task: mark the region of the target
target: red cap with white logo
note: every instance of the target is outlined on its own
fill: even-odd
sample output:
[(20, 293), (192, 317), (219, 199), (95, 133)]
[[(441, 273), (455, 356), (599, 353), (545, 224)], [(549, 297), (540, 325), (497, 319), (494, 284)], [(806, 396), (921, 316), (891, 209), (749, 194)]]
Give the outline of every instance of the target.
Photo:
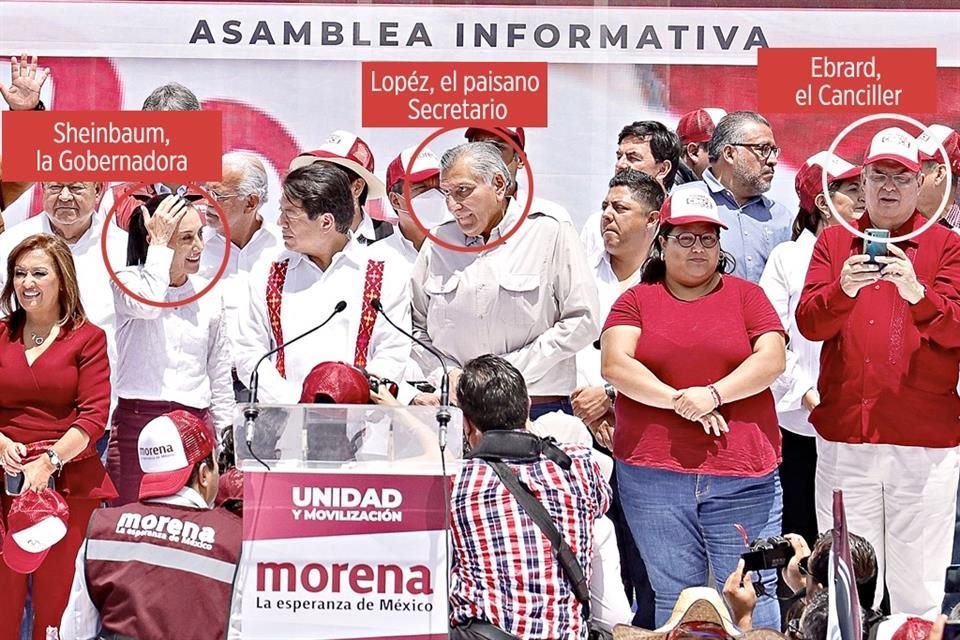
[(138, 438), (139, 463), (144, 473), (139, 490), (139, 499), (168, 496), (175, 494), (186, 485), (196, 464), (209, 456), (215, 447), (212, 427), (200, 418), (184, 410), (175, 410), (151, 420), (143, 429)]
[(887, 160), (897, 162), (911, 171), (916, 172), (920, 170), (919, 156), (916, 139), (899, 127), (891, 127), (880, 131), (873, 137), (863, 162), (864, 166), (883, 160)]
[(687, 113), (682, 116), (677, 126), (676, 132), (681, 142), (685, 144), (690, 142), (701, 143), (708, 142), (711, 138), (716, 127), (720, 120), (728, 114), (725, 110), (718, 108), (701, 108)]
[(416, 147), (410, 147), (405, 150), (388, 165), (386, 176), (386, 187), (388, 191), (401, 181), (406, 180), (413, 184), (421, 182), (438, 175), (440, 171), (440, 159), (428, 148), (423, 148), (414, 161), (409, 176), (405, 173), (410, 163), (412, 154), (416, 151)]
[[(940, 163), (949, 165), (955, 180), (960, 172), (960, 134), (949, 127), (939, 124), (933, 124), (917, 137), (917, 143), (920, 160), (933, 160)], [(944, 160), (940, 148), (941, 144), (948, 154), (948, 161)]]
[(14, 498), (7, 517), (7, 528), (2, 545), (4, 562), (12, 570), (21, 574), (30, 574), (42, 564), (50, 548), (65, 537), (69, 520), (69, 509), (63, 497), (54, 489), (47, 488), (39, 492), (29, 490)]
[(521, 150), (525, 150), (525, 133), (523, 128), (519, 127), (514, 128), (502, 127), (481, 128), (475, 127), (471, 127), (466, 130), (465, 134), (465, 138), (469, 140), (476, 134), (486, 132), (498, 132), (506, 136), (515, 142), (519, 146)]
[(673, 225), (681, 225), (702, 222), (715, 224), (725, 229), (728, 227), (720, 220), (718, 207), (703, 182), (696, 182), (681, 185), (674, 188), (669, 196), (661, 207), (661, 222)]
[(351, 132), (339, 130), (332, 133), (319, 149), (302, 153), (292, 160), (289, 167), (291, 171), (298, 168), (317, 162), (327, 162), (338, 165), (351, 170), (366, 182), (368, 190), (368, 199), (382, 198), (385, 194), (385, 187), (382, 181), (374, 175), (374, 157), (367, 143)]
[(823, 173), (827, 175), (826, 180), (828, 184), (839, 180), (844, 180), (858, 176), (861, 172), (861, 167), (852, 164), (837, 156), (826, 151), (822, 151), (810, 157), (796, 174), (795, 183), (795, 188), (800, 200), (801, 207), (807, 211), (813, 211), (815, 207), (815, 197), (823, 192)]

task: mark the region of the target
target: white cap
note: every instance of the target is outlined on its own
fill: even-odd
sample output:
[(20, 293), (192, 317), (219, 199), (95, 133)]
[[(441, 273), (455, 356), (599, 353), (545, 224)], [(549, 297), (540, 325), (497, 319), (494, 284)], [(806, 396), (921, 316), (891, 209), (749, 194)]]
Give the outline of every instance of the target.
[(920, 170), (920, 165), (916, 138), (899, 127), (891, 127), (880, 131), (872, 139), (863, 163), (865, 165), (884, 160), (896, 161), (911, 171), (916, 172)]

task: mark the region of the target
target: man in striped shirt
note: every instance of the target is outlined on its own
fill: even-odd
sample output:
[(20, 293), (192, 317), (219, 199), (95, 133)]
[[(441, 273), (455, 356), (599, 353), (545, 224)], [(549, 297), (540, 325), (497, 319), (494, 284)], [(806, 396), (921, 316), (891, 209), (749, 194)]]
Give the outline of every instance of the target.
[[(452, 494), (453, 563), (451, 589), (451, 638), (514, 638), (525, 640), (588, 638), (588, 621), (549, 541), (488, 464), (477, 457), (465, 460)], [(606, 512), (610, 498), (610, 488), (587, 447), (563, 445), (562, 449), (572, 461), (568, 470), (542, 453), (536, 461), (518, 462), (504, 460), (537, 500), (544, 506), (564, 541), (571, 547), (589, 582), (594, 521)], [(467, 363), (456, 385), (457, 401), (464, 414), (464, 427), (471, 449), (477, 449), (486, 433), (496, 430), (525, 430), (529, 413), (529, 400), (522, 374), (502, 358), (486, 354)]]

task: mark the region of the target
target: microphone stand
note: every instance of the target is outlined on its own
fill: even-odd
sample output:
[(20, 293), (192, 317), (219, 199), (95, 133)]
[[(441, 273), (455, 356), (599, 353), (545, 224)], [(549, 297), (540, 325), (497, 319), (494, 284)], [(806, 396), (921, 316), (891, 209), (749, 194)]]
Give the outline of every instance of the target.
[(345, 310), (347, 306), (346, 301), (341, 300), (336, 304), (334, 309), (328, 317), (321, 323), (295, 337), (281, 344), (264, 354), (257, 362), (250, 376), (250, 400), (243, 413), (245, 420), (245, 439), (248, 452), (262, 465), (269, 470), (270, 468), (254, 451), (252, 447), (256, 422), (260, 412), (258, 399), (259, 381), (258, 368), (265, 360), (282, 349), (294, 343), (318, 330), (327, 324), (338, 314)]
[(391, 326), (429, 352), (437, 358), (440, 363), (443, 372), (440, 385), (440, 404), (435, 415), (438, 426), (438, 438), (441, 455), (441, 460), (443, 463), (447, 442), (447, 431), (451, 415), (449, 408), (449, 373), (445, 362), (441, 354), (434, 348), (426, 344), (392, 321), (386, 313), (380, 300), (375, 298), (370, 304)]

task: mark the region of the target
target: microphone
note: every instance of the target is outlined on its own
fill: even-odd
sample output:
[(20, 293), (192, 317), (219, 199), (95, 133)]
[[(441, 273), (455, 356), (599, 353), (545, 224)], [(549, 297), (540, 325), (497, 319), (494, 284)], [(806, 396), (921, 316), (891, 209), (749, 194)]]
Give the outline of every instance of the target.
[(438, 350), (422, 341), (392, 321), (386, 313), (379, 298), (371, 301), (371, 305), (390, 325), (436, 357), (440, 363), (443, 372), (440, 387), (440, 405), (436, 417), (439, 428), (438, 434), (441, 451), (445, 450), (447, 442), (447, 427), (450, 419), (449, 404), (449, 373), (444, 359)]
[(258, 389), (259, 383), (258, 368), (267, 358), (284, 348), (318, 330), (327, 324), (338, 314), (344, 311), (347, 306), (346, 301), (341, 300), (335, 306), (334, 310), (323, 322), (278, 346), (264, 354), (257, 362), (251, 374), (249, 387), (251, 391), (250, 401), (244, 411), (245, 425), (245, 437), (248, 447), (252, 445), (255, 424), (259, 414), (258, 403)]

